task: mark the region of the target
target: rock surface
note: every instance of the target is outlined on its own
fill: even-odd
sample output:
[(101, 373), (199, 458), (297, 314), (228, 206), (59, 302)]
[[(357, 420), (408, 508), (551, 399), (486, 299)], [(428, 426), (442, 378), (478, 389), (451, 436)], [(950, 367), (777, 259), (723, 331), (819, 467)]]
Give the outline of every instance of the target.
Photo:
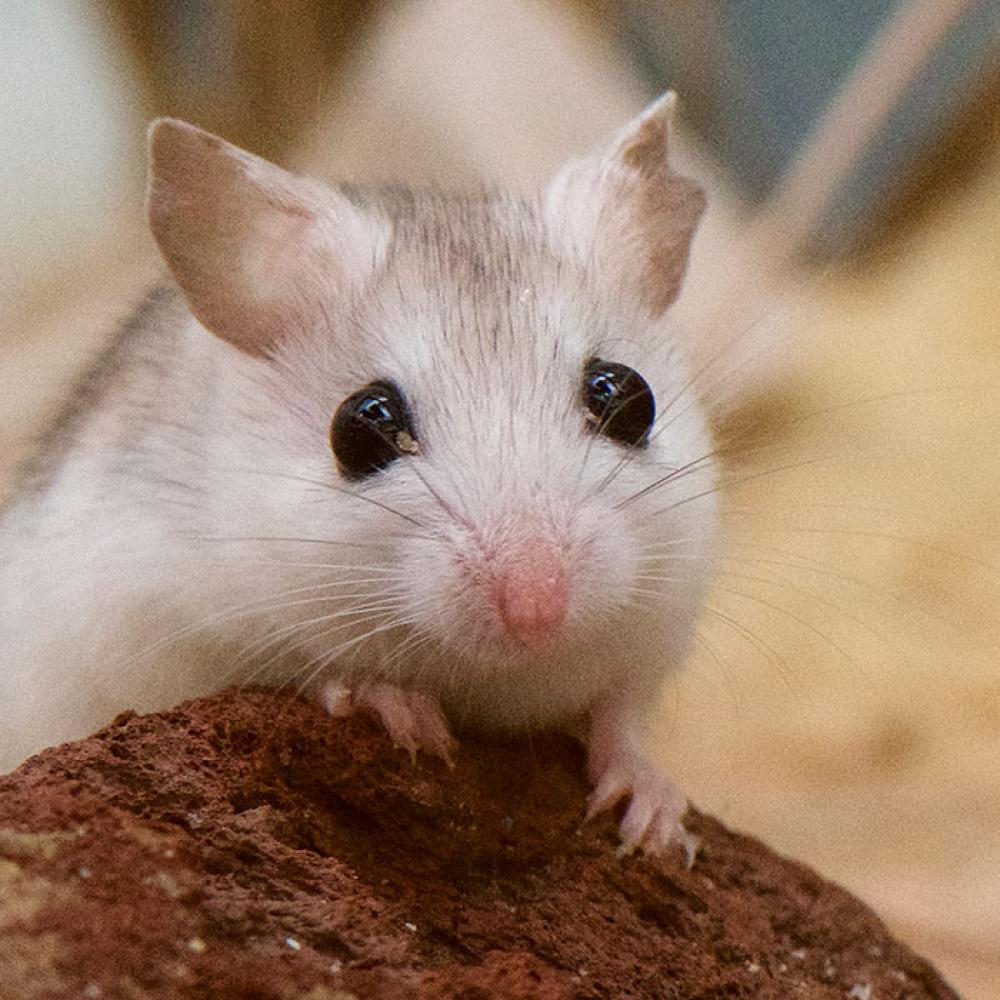
[(580, 751), (570, 739), (555, 735), (508, 741), (466, 738), (452, 770), (436, 760), (409, 761), (368, 718), (332, 719), (310, 703), (275, 692), (250, 690), (187, 703), (173, 711), (144, 717), (127, 714), (91, 738), (45, 752), (0, 781), (0, 998), (22, 1000), (219, 997), (261, 1000), (431, 1000), (504, 1000), (572, 998), (940, 998), (956, 996), (929, 965), (892, 939), (876, 917), (846, 892), (696, 812), (688, 820), (704, 844), (692, 870), (679, 851), (663, 859), (615, 858), (615, 826), (610, 816), (580, 829), (585, 789)]

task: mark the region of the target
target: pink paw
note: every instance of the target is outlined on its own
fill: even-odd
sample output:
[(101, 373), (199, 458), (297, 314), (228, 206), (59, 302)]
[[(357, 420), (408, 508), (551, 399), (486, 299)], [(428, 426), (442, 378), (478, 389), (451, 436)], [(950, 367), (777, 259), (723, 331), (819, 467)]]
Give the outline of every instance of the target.
[(688, 867), (692, 867), (698, 844), (697, 839), (685, 829), (682, 821), (688, 806), (687, 798), (678, 787), (641, 754), (620, 748), (613, 754), (599, 774), (595, 775), (595, 787), (588, 799), (587, 820), (610, 809), (627, 796), (631, 799), (620, 825), (621, 844), (619, 854), (628, 855), (639, 849), (649, 854), (660, 854), (675, 842), (685, 849)]
[(414, 760), (419, 749), (440, 758), (452, 767), (452, 754), (457, 745), (449, 730), (437, 701), (421, 692), (410, 691), (388, 684), (363, 684), (352, 690), (330, 683), (322, 690), (321, 700), (332, 716), (345, 716), (357, 710), (365, 710), (377, 716), (394, 744), (405, 749)]

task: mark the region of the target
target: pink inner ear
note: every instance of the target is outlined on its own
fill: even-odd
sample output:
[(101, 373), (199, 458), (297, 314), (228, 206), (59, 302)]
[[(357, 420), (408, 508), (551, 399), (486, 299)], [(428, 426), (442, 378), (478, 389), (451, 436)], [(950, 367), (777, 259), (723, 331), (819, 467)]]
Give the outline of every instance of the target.
[(670, 174), (664, 165), (662, 179), (646, 181), (647, 189), (640, 201), (648, 206), (643, 213), (648, 251), (646, 268), (640, 283), (640, 293), (654, 317), (662, 314), (676, 298), (679, 293), (688, 261), (691, 241), (706, 204), (704, 195), (700, 188), (683, 178)]
[(698, 185), (672, 172), (667, 161), (668, 119), (673, 99), (663, 98), (621, 131), (608, 149), (567, 166), (551, 183), (545, 201), (546, 215), (560, 251), (597, 264), (597, 277), (619, 293), (623, 290), (637, 296), (653, 316), (660, 316), (677, 296), (686, 266), (691, 239), (706, 203)]
[[(629, 136), (616, 150), (615, 157), (621, 179), (621, 199), (630, 217), (627, 227), (641, 233), (641, 241), (646, 249), (646, 263), (639, 282), (639, 291), (653, 315), (660, 315), (674, 300), (679, 292), (687, 262), (691, 240), (706, 204), (703, 192), (695, 183), (674, 173), (668, 164), (668, 121), (674, 105), (671, 99), (666, 113), (645, 113)], [(665, 98), (653, 106), (659, 108)]]
[(335, 248), (322, 244), (321, 214), (324, 210), (321, 189), (202, 131), (179, 122), (161, 121), (151, 131), (152, 172), (148, 206), (151, 228), (165, 260), (186, 297), (193, 313), (209, 330), (251, 355), (267, 355), (288, 333), (311, 326), (323, 312), (322, 295), (329, 294), (337, 262)]
[(252, 216), (244, 211), (227, 219), (205, 220), (210, 225), (216, 222), (216, 231), (184, 248), (174, 248), (168, 261), (195, 317), (212, 332), (250, 354), (264, 356), (290, 331), (310, 324), (314, 304), (318, 313), (316, 262), (310, 251), (312, 220), (304, 213), (287, 214), (274, 210)]
[(323, 293), (313, 245), (315, 218), (302, 210), (285, 211), (273, 210), (260, 213), (244, 231), (234, 234), (232, 245), (240, 249), (230, 260), (220, 262), (231, 269), (230, 275), (213, 290), (207, 289), (212, 322), (205, 322), (210, 329), (250, 354), (266, 354), (286, 336), (309, 326), (320, 312), (318, 297)]

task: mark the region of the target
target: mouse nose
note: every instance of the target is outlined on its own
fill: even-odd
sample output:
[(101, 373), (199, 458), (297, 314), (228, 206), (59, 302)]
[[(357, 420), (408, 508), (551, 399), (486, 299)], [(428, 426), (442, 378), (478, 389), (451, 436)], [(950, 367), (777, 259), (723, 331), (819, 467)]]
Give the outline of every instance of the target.
[(519, 642), (530, 645), (541, 643), (555, 635), (563, 623), (568, 605), (569, 587), (564, 559), (552, 544), (542, 539), (531, 539), (519, 545), (503, 562), (495, 578), (495, 598), (500, 617), (508, 635)]

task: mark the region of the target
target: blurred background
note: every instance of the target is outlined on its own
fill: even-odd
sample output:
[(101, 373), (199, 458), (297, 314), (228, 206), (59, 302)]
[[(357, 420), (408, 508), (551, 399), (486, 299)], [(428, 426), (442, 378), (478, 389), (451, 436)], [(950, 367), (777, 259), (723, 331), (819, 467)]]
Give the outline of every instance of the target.
[[(143, 221), (144, 128), (155, 113), (181, 116), (285, 165), (327, 178), (432, 180), (458, 187), (483, 179), (525, 189), (539, 185), (561, 161), (594, 145), (669, 86), (682, 96), (675, 160), (709, 189), (711, 206), (674, 321), (704, 368), (701, 390), (714, 411), (726, 468), (724, 554), (691, 662), (669, 684), (657, 727), (658, 751), (697, 804), (842, 883), (870, 903), (900, 937), (935, 961), (964, 996), (1000, 997), (1000, 16), (1000, 0), (526, 0), (282, 0), (37, 0), (0, 2), (0, 488), (73, 375), (161, 272)], [(849, 153), (842, 183), (810, 203), (787, 178), (824, 125), (826, 108), (864, 64), (869, 84), (805, 181)], [(899, 65), (902, 50), (926, 48), (862, 154), (850, 149)], [(891, 25), (913, 14), (895, 49), (864, 62)], [(938, 20), (922, 43), (918, 26)]]

